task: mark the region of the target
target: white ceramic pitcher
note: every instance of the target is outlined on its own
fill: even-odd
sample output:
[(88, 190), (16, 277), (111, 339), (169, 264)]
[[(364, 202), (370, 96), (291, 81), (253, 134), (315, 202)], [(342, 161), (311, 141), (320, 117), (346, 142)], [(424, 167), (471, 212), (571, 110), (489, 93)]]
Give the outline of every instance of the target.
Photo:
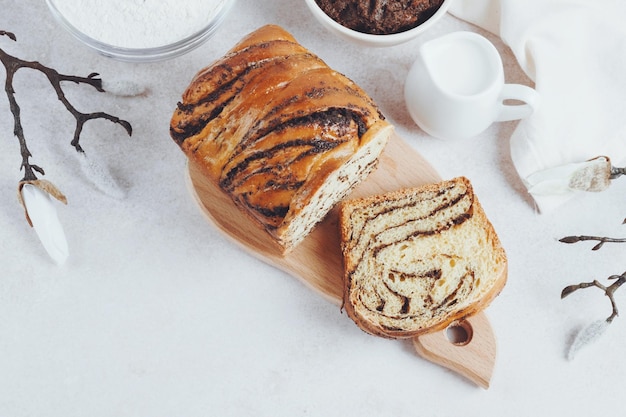
[[(502, 61), (496, 48), (489, 40), (474, 32), (458, 31), (427, 42), (420, 49), (417, 58), (408, 74), (405, 85), (405, 101), (409, 112), (414, 121), (425, 131), (431, 135), (443, 139), (460, 139), (473, 137), (484, 131), (494, 122), (522, 119), (530, 115), (538, 104), (538, 93), (532, 88), (518, 84), (505, 84)], [(508, 100), (522, 102), (521, 104), (508, 104)]]

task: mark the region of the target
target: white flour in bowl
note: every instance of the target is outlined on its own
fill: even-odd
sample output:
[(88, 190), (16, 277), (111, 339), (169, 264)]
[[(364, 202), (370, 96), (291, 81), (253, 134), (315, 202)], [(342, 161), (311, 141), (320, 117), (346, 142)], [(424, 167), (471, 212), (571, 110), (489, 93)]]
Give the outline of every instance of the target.
[(164, 46), (186, 38), (199, 32), (208, 25), (224, 6), (227, 0), (65, 0), (54, 0), (55, 6), (68, 22), (84, 34), (98, 41), (114, 46), (125, 48), (150, 48)]

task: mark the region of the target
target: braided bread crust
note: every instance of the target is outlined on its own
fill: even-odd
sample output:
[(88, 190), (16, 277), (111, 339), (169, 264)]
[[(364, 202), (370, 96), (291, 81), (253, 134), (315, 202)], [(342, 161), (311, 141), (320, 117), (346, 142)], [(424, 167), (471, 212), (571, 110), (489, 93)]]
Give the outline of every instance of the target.
[(187, 156), (199, 162), (207, 176), (217, 183), (243, 211), (272, 235), (286, 253), (292, 250), (326, 214), (375, 168), (378, 159), (392, 132), (392, 128), (369, 96), (351, 80), (329, 67), (318, 57), (303, 47), (286, 31), (276, 25), (267, 25), (249, 34), (223, 57), (198, 73), (184, 93), (171, 119), (170, 134)]

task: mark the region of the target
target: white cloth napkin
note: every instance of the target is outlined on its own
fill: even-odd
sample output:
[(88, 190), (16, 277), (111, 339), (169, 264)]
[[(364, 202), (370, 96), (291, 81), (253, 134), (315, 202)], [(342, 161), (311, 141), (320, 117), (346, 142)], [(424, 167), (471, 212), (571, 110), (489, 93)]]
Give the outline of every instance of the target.
[(511, 49), (525, 73), (533, 80), (541, 98), (540, 106), (534, 114), (520, 122), (510, 140), (511, 156), (517, 171), (542, 212), (552, 211), (579, 192), (565, 187), (535, 187), (527, 181), (535, 173), (546, 170), (564, 171), (561, 167), (568, 164), (579, 163), (601, 155), (608, 156), (614, 166), (623, 166), (626, 155), (626, 0), (455, 0), (449, 11), (455, 16), (485, 29), (500, 37)]

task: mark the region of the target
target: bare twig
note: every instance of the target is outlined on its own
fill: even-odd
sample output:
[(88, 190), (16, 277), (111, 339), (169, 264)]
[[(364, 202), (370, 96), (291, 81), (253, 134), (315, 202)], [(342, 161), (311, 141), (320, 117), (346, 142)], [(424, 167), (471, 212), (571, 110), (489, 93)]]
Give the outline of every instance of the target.
[(592, 236), (581, 235), (577, 236), (567, 236), (558, 240), (561, 242), (570, 244), (579, 242), (584, 241), (597, 241), (600, 242), (591, 249), (595, 251), (599, 249), (606, 243), (622, 243), (626, 242), (626, 238), (618, 238), (602, 237)]
[[(77, 84), (87, 84), (93, 87), (99, 92), (103, 92), (102, 82), (97, 73), (91, 73), (87, 77), (83, 77), (61, 74), (55, 70), (35, 61), (26, 61), (15, 57), (8, 54), (0, 48), (0, 60), (6, 71), (5, 90), (14, 120), (14, 135), (18, 138), (22, 160), (21, 166), (24, 170), (24, 176), (22, 181), (32, 181), (37, 179), (36, 173), (46, 175), (41, 167), (30, 162), (32, 155), (28, 148), (20, 117), (20, 108), (15, 97), (15, 92), (13, 88), (13, 81), (15, 73), (22, 68), (30, 68), (45, 74), (60, 100), (67, 110), (74, 116), (76, 123), (73, 138), (70, 144), (79, 152), (83, 152), (80, 142), (80, 135), (84, 125), (87, 121), (97, 119), (105, 119), (122, 126), (131, 137), (132, 128), (129, 122), (104, 112), (84, 113), (77, 110), (66, 98), (62, 88), (61, 82), (73, 82)], [(6, 36), (16, 42), (16, 38), (13, 33), (0, 30), (0, 36)]]
[(626, 282), (626, 271), (620, 275), (613, 275), (607, 278), (610, 280), (616, 280), (612, 284), (607, 287), (596, 280), (589, 282), (584, 282), (579, 284), (567, 286), (562, 290), (561, 297), (562, 299), (570, 295), (577, 290), (592, 287), (596, 287), (602, 290), (610, 300), (612, 308), (612, 314), (605, 320), (610, 324), (614, 318), (618, 316), (618, 310), (614, 295), (617, 289)]
[[(601, 289), (610, 300), (612, 308), (612, 314), (606, 319), (607, 323), (611, 323), (618, 315), (618, 310), (614, 295), (617, 290), (626, 282), (626, 271), (620, 275), (610, 275), (607, 280), (615, 280), (609, 287), (604, 285), (597, 280), (567, 286), (562, 290), (561, 295), (562, 299), (570, 295), (574, 292), (580, 289), (595, 287)], [(568, 236), (558, 240), (561, 242), (571, 244), (583, 241), (595, 241), (599, 242), (591, 249), (597, 251), (606, 243), (626, 243), (626, 238), (615, 238), (579, 235), (581, 236)], [(626, 225), (626, 219), (621, 223)]]

